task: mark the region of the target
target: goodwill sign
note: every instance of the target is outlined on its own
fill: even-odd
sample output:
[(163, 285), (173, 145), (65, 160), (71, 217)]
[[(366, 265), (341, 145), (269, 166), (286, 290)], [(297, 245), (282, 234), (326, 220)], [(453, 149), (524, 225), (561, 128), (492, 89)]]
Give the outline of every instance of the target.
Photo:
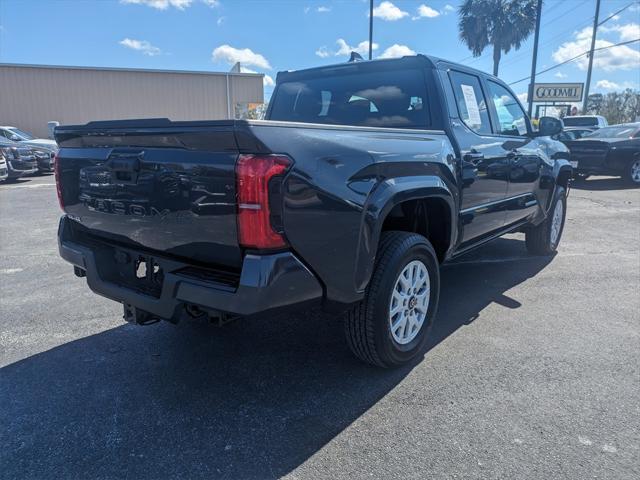
[(573, 102), (578, 102), (582, 101), (584, 84), (582, 83), (535, 83), (533, 91), (533, 101), (538, 102), (560, 101)]

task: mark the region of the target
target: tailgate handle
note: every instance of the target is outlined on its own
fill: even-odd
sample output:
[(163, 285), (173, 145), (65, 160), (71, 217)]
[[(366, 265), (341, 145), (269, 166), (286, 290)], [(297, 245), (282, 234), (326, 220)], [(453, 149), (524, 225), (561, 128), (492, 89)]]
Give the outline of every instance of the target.
[(132, 173), (140, 171), (140, 164), (144, 154), (144, 151), (136, 154), (128, 153), (115, 153), (110, 156), (107, 163), (107, 167), (111, 170), (117, 172), (127, 172)]
[(143, 152), (115, 152), (110, 155), (105, 166), (112, 172), (112, 179), (115, 183), (128, 184), (135, 184), (138, 179), (138, 174), (141, 168), (141, 162), (145, 153)]

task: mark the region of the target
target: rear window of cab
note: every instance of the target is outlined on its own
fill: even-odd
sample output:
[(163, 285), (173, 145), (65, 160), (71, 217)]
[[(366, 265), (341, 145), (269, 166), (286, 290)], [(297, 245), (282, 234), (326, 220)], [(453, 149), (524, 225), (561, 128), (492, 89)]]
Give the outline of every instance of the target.
[(382, 71), (360, 72), (348, 74), (323, 75), (318, 77), (280, 83), (274, 94), (269, 119), (274, 120), (326, 124), (400, 128), (427, 129), (430, 124), (427, 101), (426, 83), (421, 69), (403, 69), (394, 71)]

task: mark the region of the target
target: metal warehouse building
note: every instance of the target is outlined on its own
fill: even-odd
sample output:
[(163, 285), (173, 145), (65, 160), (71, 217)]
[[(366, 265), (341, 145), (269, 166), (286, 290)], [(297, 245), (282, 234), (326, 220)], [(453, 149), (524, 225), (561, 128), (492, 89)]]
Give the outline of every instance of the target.
[(236, 105), (264, 102), (263, 74), (105, 68), (48, 66), (34, 65), (0, 64), (0, 125), (11, 125), (43, 138), (48, 136), (47, 121), (57, 121), (61, 124), (82, 124), (94, 120), (100, 120), (167, 117), (173, 120), (203, 120), (233, 118)]

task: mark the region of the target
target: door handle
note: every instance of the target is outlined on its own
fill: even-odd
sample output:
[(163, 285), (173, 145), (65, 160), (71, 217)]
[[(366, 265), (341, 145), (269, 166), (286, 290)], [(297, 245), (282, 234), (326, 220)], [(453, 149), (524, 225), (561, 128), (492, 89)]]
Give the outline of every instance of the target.
[(516, 150), (512, 150), (507, 153), (506, 157), (508, 160), (512, 160), (516, 158), (518, 156), (519, 152)]
[(478, 165), (480, 162), (484, 160), (484, 154), (477, 152), (468, 152), (470, 153), (466, 153), (463, 157), (464, 162), (472, 163), (474, 165)]

